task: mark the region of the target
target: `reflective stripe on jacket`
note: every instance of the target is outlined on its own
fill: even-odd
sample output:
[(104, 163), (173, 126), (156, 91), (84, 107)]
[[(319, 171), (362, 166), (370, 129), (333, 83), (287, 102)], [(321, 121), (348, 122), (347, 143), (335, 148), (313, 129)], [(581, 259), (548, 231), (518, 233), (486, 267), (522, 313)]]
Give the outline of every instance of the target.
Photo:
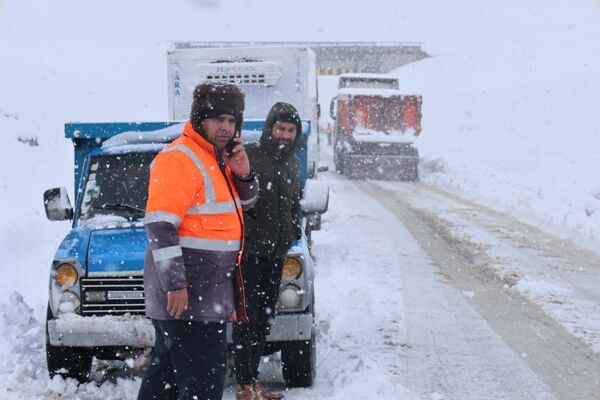
[(239, 251), (241, 246), (242, 226), (239, 216), (242, 212), (239, 197), (233, 184), (230, 169), (226, 167), (227, 181), (218, 164), (215, 148), (195, 132), (188, 121), (182, 135), (163, 150), (156, 158), (151, 169), (146, 223), (162, 221), (174, 223), (178, 230), (181, 245), (190, 249), (222, 251)]
[(213, 321), (235, 319), (246, 320), (243, 280), (239, 266), (239, 260), (243, 245), (243, 218), (242, 209), (252, 205), (256, 200), (258, 187), (254, 172), (251, 179), (242, 180), (234, 175), (214, 147), (196, 132), (188, 121), (181, 136), (163, 149), (155, 159), (151, 168), (145, 222), (150, 243), (145, 265), (145, 277), (146, 309), (149, 316), (156, 319), (171, 319), (166, 310), (166, 292), (187, 287), (190, 303), (187, 311), (182, 315), (182, 319)]

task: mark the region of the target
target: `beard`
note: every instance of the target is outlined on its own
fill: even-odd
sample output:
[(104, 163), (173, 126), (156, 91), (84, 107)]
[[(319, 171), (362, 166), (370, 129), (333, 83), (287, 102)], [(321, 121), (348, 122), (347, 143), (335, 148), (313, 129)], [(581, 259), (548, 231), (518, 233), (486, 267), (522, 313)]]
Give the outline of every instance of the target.
[(278, 141), (277, 143), (276, 141), (276, 152), (279, 154), (283, 154), (288, 152), (291, 150), (293, 142), (282, 142)]

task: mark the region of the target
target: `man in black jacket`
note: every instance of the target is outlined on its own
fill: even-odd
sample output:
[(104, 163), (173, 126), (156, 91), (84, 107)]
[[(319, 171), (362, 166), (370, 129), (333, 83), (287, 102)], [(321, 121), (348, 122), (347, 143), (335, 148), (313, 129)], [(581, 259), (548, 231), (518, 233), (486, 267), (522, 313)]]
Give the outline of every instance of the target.
[(243, 263), (249, 322), (237, 324), (233, 327), (234, 355), (237, 383), (236, 400), (273, 399), (282, 399), (284, 394), (270, 392), (258, 382), (258, 368), (270, 327), (270, 321), (274, 315), (282, 274), (283, 263), (290, 245), (301, 236), (300, 223), (300, 160), (293, 154), (301, 136), (302, 126), (298, 111), (290, 104), (279, 102), (272, 107), (266, 120), (259, 143), (250, 145), (246, 147), (251, 166), (257, 173), (260, 190), (255, 206), (245, 214), (245, 247)]

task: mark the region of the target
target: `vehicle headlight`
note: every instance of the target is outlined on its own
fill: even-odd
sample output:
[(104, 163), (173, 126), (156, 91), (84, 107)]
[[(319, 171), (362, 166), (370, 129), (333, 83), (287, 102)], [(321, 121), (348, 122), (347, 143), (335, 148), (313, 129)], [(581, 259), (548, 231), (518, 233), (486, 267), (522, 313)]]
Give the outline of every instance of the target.
[(67, 263), (63, 263), (58, 266), (56, 270), (55, 280), (59, 287), (65, 289), (73, 287), (78, 281), (79, 276), (77, 270), (74, 265)]
[(297, 286), (292, 284), (288, 284), (281, 288), (279, 295), (279, 300), (283, 308), (293, 308), (297, 307), (300, 303), (302, 298), (302, 290)]
[(80, 300), (78, 295), (70, 291), (64, 291), (60, 296), (59, 300), (58, 311), (59, 315), (76, 312), (80, 306)]
[(302, 273), (302, 263), (297, 258), (287, 257), (284, 262), (282, 277), (285, 279), (295, 279), (299, 278)]

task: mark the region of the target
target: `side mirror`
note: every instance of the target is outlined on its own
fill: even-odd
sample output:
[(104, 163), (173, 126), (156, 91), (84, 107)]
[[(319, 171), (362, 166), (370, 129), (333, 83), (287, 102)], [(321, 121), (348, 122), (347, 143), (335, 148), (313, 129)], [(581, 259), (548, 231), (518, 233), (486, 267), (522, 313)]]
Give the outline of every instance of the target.
[(324, 165), (319, 165), (318, 170), (317, 168), (317, 172), (325, 172), (329, 171), (329, 170), (328, 166)]
[(329, 194), (329, 187), (324, 182), (320, 182), (313, 179), (308, 179), (305, 184), (303, 197), (300, 202), (302, 213), (305, 215), (318, 214), (322, 214), (326, 212), (328, 208)]
[(44, 205), (47, 218), (52, 221), (61, 221), (73, 219), (73, 209), (70, 202), (66, 188), (62, 187), (45, 190), (44, 195), (43, 194), (44, 201)]
[(331, 100), (330, 107), (330, 117), (334, 120), (336, 119), (335, 112), (335, 108), (336, 98), (332, 98)]
[(309, 179), (311, 179), (315, 178), (316, 166), (316, 165), (315, 161), (309, 161), (308, 163), (307, 174)]

